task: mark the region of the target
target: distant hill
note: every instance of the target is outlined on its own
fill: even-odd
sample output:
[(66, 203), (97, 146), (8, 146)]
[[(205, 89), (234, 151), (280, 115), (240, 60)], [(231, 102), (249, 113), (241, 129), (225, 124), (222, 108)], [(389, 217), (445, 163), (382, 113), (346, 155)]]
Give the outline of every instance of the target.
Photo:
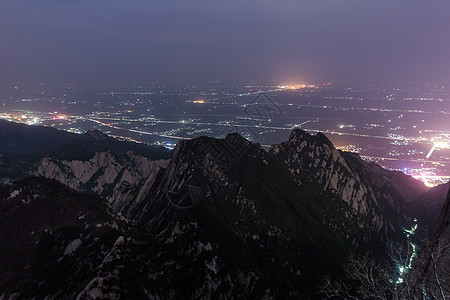
[(68, 142), (51, 148), (44, 152), (45, 156), (63, 160), (85, 160), (91, 158), (94, 153), (108, 151), (118, 153), (124, 153), (131, 150), (134, 154), (148, 158), (152, 160), (161, 159), (169, 159), (172, 155), (172, 151), (160, 146), (150, 146), (145, 144), (118, 140), (109, 136), (98, 130), (89, 130), (83, 135), (77, 135), (77, 139)]
[(450, 182), (433, 187), (424, 193), (423, 193), (411, 201), (411, 204), (414, 209), (419, 225), (416, 240), (419, 239), (428, 239), (432, 233), (433, 228), (436, 223), (444, 205), (447, 195), (450, 189)]
[(0, 153), (4, 156), (17, 156), (25, 153), (35, 155), (45, 153), (61, 159), (79, 159), (86, 158), (97, 152), (107, 152), (105, 151), (120, 152), (133, 151), (135, 154), (147, 157), (151, 159), (166, 159), (171, 157), (171, 151), (161, 146), (149, 146), (145, 144), (123, 141), (112, 138), (98, 130), (89, 130), (83, 135), (71, 133), (53, 128), (16, 123), (0, 119)]
[(158, 166), (165, 166), (173, 152), (163, 147), (117, 140), (97, 130), (91, 130), (82, 135), (69, 133), (51, 128), (25, 125), (6, 121), (1, 121), (0, 126), (0, 138), (3, 142), (0, 147), (5, 148), (5, 154), (0, 154), (0, 182), (21, 178), (30, 174), (54, 178), (67, 185), (80, 191), (94, 192), (109, 199), (120, 186), (126, 187), (130, 194), (136, 191), (145, 180), (153, 169)]
[(8, 121), (0, 119), (0, 154), (9, 154), (14, 155), (26, 153), (34, 153), (50, 149), (60, 145), (75, 141), (75, 140), (79, 139), (79, 135), (47, 127), (22, 124)]

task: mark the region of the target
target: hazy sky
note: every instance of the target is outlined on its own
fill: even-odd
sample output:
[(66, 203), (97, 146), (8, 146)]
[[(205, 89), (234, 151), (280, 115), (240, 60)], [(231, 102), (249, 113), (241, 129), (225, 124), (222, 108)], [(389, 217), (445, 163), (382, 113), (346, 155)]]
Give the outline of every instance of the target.
[(0, 86), (13, 83), (68, 83), (116, 84), (143, 83), (161, 79), (191, 78), (210, 79), (266, 79), (313, 82), (339, 79), (412, 80), (450, 82), (450, 0), (326, 0), (276, 0), (272, 1), (258, 0), (197, 1), (181, 0), (0, 0)]

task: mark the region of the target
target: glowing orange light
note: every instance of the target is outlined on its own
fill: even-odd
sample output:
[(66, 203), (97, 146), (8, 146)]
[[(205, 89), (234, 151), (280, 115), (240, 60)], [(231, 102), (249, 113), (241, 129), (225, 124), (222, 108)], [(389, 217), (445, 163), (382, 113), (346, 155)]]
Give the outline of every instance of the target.
[(305, 84), (298, 84), (294, 85), (284, 85), (278, 86), (278, 88), (283, 89), (287, 89), (294, 90), (301, 89), (307, 87)]

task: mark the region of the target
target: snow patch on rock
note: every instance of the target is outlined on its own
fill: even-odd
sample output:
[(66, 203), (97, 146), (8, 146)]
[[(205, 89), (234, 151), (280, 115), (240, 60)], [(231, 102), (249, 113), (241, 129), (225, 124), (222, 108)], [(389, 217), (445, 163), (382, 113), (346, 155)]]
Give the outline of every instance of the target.
[(79, 247), (82, 243), (81, 239), (76, 239), (74, 240), (66, 246), (64, 253), (64, 255), (70, 255), (79, 248)]

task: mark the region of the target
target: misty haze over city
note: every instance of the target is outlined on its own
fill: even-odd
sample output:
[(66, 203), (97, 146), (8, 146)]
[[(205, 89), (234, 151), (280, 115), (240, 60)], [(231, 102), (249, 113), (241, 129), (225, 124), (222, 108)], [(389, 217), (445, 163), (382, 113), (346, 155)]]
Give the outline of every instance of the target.
[(14, 1), (6, 0), (1, 3), (0, 18), (0, 79), (1, 85), (37, 83), (55, 84), (112, 85), (148, 84), (156, 80), (192, 79), (241, 81), (258, 80), (275, 80), (292, 84), (299, 82), (304, 84), (339, 80), (419, 82), (448, 83), (450, 79), (449, 71), (450, 33), (450, 3), (446, 1), (365, 1), (348, 0), (340, 1), (225, 1), (221, 2), (201, 1), (114, 1)]

